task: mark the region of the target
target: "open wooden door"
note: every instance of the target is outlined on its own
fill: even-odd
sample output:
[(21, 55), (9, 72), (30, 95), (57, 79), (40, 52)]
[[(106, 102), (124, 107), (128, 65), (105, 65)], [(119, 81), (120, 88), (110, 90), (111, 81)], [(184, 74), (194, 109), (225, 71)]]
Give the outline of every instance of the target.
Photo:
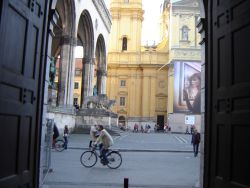
[(213, 188), (249, 188), (250, 186), (250, 105), (250, 14), (250, 0), (211, 0), (209, 11), (208, 41), (209, 60), (208, 65), (209, 71), (208, 80), (211, 86), (208, 90), (208, 101), (210, 101), (208, 110), (209, 114), (210, 123), (205, 126), (210, 126), (209, 137), (210, 142), (208, 155), (210, 160), (208, 164), (209, 174), (208, 183), (206, 187)]
[(0, 70), (0, 161), (0, 188), (23, 188), (38, 187), (39, 169), (39, 153), (40, 147), (39, 143), (40, 137), (40, 124), (42, 107), (41, 103), (43, 87), (43, 81), (44, 55), (45, 47), (44, 42), (46, 38), (46, 32), (47, 8), (49, 0), (1, 0), (0, 7)]

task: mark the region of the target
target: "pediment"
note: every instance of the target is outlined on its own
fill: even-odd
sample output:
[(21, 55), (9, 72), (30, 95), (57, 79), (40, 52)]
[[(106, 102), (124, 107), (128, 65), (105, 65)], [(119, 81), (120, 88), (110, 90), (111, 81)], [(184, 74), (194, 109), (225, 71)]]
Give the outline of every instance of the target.
[(116, 112), (119, 114), (127, 114), (127, 111), (125, 109), (121, 109)]
[(118, 94), (122, 96), (127, 96), (128, 94), (128, 92), (124, 91), (119, 91)]

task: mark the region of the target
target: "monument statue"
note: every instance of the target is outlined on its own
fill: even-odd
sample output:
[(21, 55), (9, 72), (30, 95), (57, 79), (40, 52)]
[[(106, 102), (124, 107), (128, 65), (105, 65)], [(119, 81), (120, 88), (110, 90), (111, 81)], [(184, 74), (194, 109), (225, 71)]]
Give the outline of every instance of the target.
[(93, 92), (93, 96), (97, 96), (98, 94), (97, 90), (97, 86), (95, 85), (94, 84)]
[(56, 74), (56, 66), (55, 59), (56, 58), (52, 57), (50, 59), (50, 65), (49, 80), (49, 86), (53, 88), (55, 88), (54, 82)]

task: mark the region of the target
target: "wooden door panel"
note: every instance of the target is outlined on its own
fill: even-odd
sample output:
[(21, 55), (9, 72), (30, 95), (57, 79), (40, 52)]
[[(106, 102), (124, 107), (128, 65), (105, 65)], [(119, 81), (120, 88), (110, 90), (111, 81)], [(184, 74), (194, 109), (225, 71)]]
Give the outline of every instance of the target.
[[(2, 149), (1, 156), (0, 165), (2, 170), (0, 172), (0, 179), (4, 178), (16, 173), (16, 166), (18, 161), (16, 157), (17, 157), (18, 141), (18, 134), (20, 118), (18, 116), (4, 115), (6, 116), (0, 115), (1, 129), (1, 133), (3, 133), (9, 136), (4, 140), (4, 144), (1, 144)], [(2, 126), (4, 125), (9, 125), (7, 126)], [(12, 148), (11, 150), (8, 148)]]
[(249, 74), (250, 66), (249, 62), (250, 56), (250, 1), (244, 0), (214, 0), (211, 11), (213, 16), (211, 25), (213, 34), (212, 43), (213, 64), (212, 79), (212, 111), (211, 146), (211, 165), (210, 169), (211, 177), (210, 182), (211, 188), (245, 188), (250, 187), (250, 167), (249, 163), (250, 153), (249, 145), (250, 141), (250, 83), (250, 78)]
[(0, 161), (0, 187), (8, 188), (23, 187), (37, 187), (38, 171), (39, 167), (38, 165), (39, 154), (37, 148), (39, 148), (39, 134), (40, 126), (38, 118), (41, 113), (41, 109), (38, 97), (40, 90), (39, 86), (44, 84), (41, 83), (43, 72), (42, 74), (43, 67), (41, 53), (42, 48), (43, 50), (42, 42), (46, 37), (44, 33), (44, 19), (48, 19), (44, 15), (48, 1), (46, 0), (1, 0), (0, 41), (1, 46), (0, 51), (0, 119), (1, 128), (0, 147), (2, 149)]
[(232, 62), (233, 66), (232, 69), (233, 73), (233, 77), (232, 84), (250, 83), (250, 78), (248, 69), (246, 69), (246, 64), (247, 62), (250, 58), (250, 54), (249, 52), (245, 50), (241, 50), (243, 47), (243, 49), (247, 49), (249, 45), (250, 39), (249, 32), (250, 34), (250, 23), (246, 23), (246, 25), (240, 28), (236, 28), (236, 30), (233, 30), (232, 35), (232, 44), (234, 47), (232, 53)]
[(232, 183), (237, 184), (244, 185), (248, 185), (246, 186), (250, 187), (250, 182), (249, 180), (250, 176), (249, 169), (250, 171), (249, 165), (250, 153), (248, 148), (249, 148), (250, 139), (249, 134), (250, 136), (250, 124), (245, 124), (245, 125), (241, 123), (242, 124), (233, 124), (232, 127), (232, 141), (233, 139), (232, 146), (231, 154), (232, 159), (231, 174), (230, 180), (231, 178)]

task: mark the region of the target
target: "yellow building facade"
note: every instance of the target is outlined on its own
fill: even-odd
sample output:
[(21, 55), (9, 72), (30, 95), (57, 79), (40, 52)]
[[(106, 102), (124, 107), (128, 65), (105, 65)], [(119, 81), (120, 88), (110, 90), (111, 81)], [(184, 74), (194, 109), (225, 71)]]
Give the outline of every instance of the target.
[(142, 8), (142, 0), (111, 0), (110, 10), (112, 17), (112, 24), (109, 43), (108, 54), (108, 66), (107, 89), (107, 94), (110, 99), (115, 99), (116, 103), (112, 110), (118, 114), (119, 122), (132, 129), (135, 123), (144, 126), (147, 124), (152, 127), (157, 123), (162, 126), (163, 126), (167, 119), (168, 83), (168, 79), (167, 75), (168, 71), (168, 67), (163, 65), (167, 64), (169, 58), (168, 45), (168, 41), (165, 37), (159, 45), (147, 46), (141, 46), (141, 35), (143, 16), (144, 12)]
[[(194, 110), (188, 108), (184, 97), (183, 90), (189, 87), (189, 82), (188, 82), (193, 74), (197, 74), (201, 75), (201, 48), (199, 44), (200, 40), (200, 35), (197, 30), (196, 26), (198, 22), (200, 15), (200, 9), (199, 0), (171, 0), (170, 11), (167, 10), (163, 11), (163, 17), (169, 14), (169, 21), (164, 21), (169, 23), (160, 24), (162, 25), (168, 25), (169, 49), (168, 76), (168, 124), (171, 125), (173, 131), (178, 132), (185, 132), (187, 127), (190, 128), (191, 124), (195, 125), (199, 130), (201, 122), (200, 109)], [(194, 98), (190, 100), (192, 105), (194, 102)]]

